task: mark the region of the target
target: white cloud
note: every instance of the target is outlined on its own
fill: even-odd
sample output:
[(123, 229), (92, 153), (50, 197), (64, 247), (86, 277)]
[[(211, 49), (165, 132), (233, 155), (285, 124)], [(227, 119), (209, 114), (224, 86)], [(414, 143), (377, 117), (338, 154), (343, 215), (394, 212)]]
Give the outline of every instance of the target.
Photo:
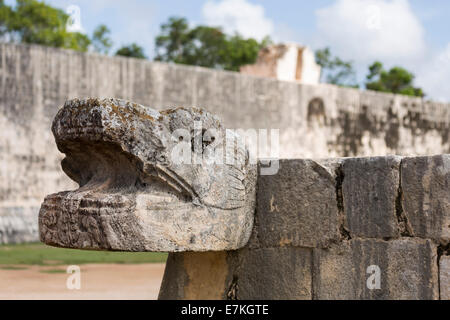
[(413, 11), (407, 0), (336, 0), (332, 5), (316, 11), (318, 33), (314, 42), (315, 47), (329, 46), (333, 53), (347, 60), (353, 60), (361, 80), (367, 73), (368, 65), (378, 59), (388, 68), (397, 65), (404, 67), (415, 74), (415, 85), (423, 88), (429, 99), (437, 100), (450, 101), (450, 92), (449, 88), (450, 78), (450, 43), (444, 48), (440, 50), (433, 49), (427, 45), (423, 26)]
[(274, 28), (273, 22), (265, 16), (265, 10), (263, 6), (251, 3), (246, 0), (223, 0), (219, 1), (209, 0), (203, 6), (202, 11), (205, 21), (208, 25), (217, 26), (221, 26), (226, 33), (231, 33), (238, 32), (245, 37), (252, 37), (258, 40), (260, 40), (268, 35), (272, 35)]
[(407, 0), (339, 0), (330, 6), (316, 11), (317, 23), (320, 39), (337, 53), (353, 58), (357, 61), (372, 62), (375, 58), (386, 62), (395, 61), (414, 60), (420, 58), (426, 50), (423, 27), (412, 11)]
[(416, 76), (416, 81), (417, 85), (423, 87), (426, 94), (430, 98), (447, 102), (450, 102), (450, 43), (448, 43), (446, 47), (441, 51), (427, 59), (421, 64)]

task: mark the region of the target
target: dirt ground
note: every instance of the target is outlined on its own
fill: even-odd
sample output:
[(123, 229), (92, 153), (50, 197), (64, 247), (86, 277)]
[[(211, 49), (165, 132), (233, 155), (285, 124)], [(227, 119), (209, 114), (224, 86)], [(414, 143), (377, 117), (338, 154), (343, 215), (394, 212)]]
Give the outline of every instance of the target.
[(150, 264), (88, 264), (80, 266), (81, 286), (80, 290), (69, 290), (66, 286), (67, 279), (71, 275), (66, 273), (66, 267), (62, 266), (54, 267), (28, 266), (23, 270), (8, 270), (0, 269), (0, 299), (6, 300), (15, 299), (60, 299), (64, 300), (93, 299), (99, 300), (104, 299), (157, 299), (165, 264), (157, 263)]

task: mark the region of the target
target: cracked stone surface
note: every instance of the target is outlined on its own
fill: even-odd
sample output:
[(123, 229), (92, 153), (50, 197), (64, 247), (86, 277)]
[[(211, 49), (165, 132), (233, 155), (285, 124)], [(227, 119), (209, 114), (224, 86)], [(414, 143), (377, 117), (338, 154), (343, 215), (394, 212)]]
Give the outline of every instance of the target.
[[(39, 224), (41, 241), (53, 246), (73, 248), (130, 251), (208, 251), (233, 250), (243, 247), (247, 242), (252, 229), (255, 201), (256, 166), (248, 163), (248, 153), (244, 146), (237, 144), (235, 150), (225, 143), (225, 130), (216, 117), (201, 109), (180, 107), (159, 111), (120, 99), (74, 99), (66, 102), (54, 119), (52, 130), (59, 150), (66, 156), (62, 163), (63, 171), (80, 186), (77, 190), (60, 192), (46, 197), (40, 209)], [(220, 149), (224, 150), (224, 155), (235, 160), (233, 164), (221, 164), (202, 161), (202, 155)], [(187, 158), (192, 163), (180, 163), (174, 155), (180, 155), (178, 147), (184, 143), (188, 151), (192, 151)]]
[(267, 247), (280, 246), (297, 246), (308, 247), (325, 246), (330, 242), (338, 241), (340, 237), (339, 230), (339, 215), (336, 197), (336, 176), (333, 164), (329, 164), (329, 168), (313, 160), (300, 159), (280, 160), (280, 168), (277, 175), (259, 176), (257, 186), (257, 216), (258, 238), (262, 245)]
[(346, 218), (346, 226), (352, 237), (373, 238), (395, 238), (399, 236), (399, 233), (396, 214), (396, 200), (398, 193), (400, 178), (400, 167), (401, 157), (395, 156), (387, 156), (385, 157), (351, 158), (344, 161), (342, 170), (344, 175), (342, 187), (344, 211)]
[(235, 251), (221, 252), (192, 252), (170, 253), (168, 258), (165, 272), (158, 298), (162, 300), (179, 299), (227, 299), (234, 300), (285, 299), (289, 300), (296, 299), (307, 300), (311, 299), (312, 278), (311, 267), (312, 250), (307, 248), (297, 248), (293, 247), (250, 249), (246, 247)]
[[(401, 300), (421, 300), (438, 299), (438, 284), (437, 255), (436, 248), (430, 240), (410, 238), (385, 241), (378, 239), (361, 239), (345, 241), (339, 245), (326, 249), (314, 249), (314, 299), (324, 300), (333, 299), (357, 299), (382, 300), (386, 299)], [(369, 277), (374, 273), (366, 268), (371, 266), (378, 266), (380, 284), (379, 288), (368, 286)]]
[[(402, 222), (410, 230), (406, 207), (404, 193), (411, 192), (407, 185), (417, 180), (400, 180), (400, 173), (405, 174), (400, 168), (402, 158), (397, 157), (351, 158), (315, 161), (302, 159), (281, 160), (279, 172), (273, 176), (258, 176), (257, 211), (251, 238), (245, 247), (239, 250), (220, 253), (171, 253), (167, 262), (167, 267), (160, 293), (160, 299), (207, 299), (213, 297), (223, 299), (311, 299), (315, 300), (338, 299), (398, 300), (405, 299), (419, 300), (439, 299), (439, 288), (441, 299), (448, 299), (448, 247), (431, 238), (425, 239), (412, 234), (408, 236), (399, 233)], [(446, 201), (447, 185), (438, 176), (432, 189), (420, 189), (423, 194), (429, 192), (440, 195), (440, 202)], [(379, 287), (370, 287), (368, 283), (375, 269), (379, 271)], [(427, 214), (419, 224), (429, 225), (434, 219)]]
[(439, 278), (440, 276), (440, 296), (441, 300), (450, 300), (450, 256), (442, 256), (440, 259)]
[(448, 243), (450, 240), (450, 196), (449, 192), (450, 180), (450, 155), (439, 155), (430, 157), (412, 157), (404, 158), (402, 162), (402, 203), (403, 209), (408, 220), (409, 226), (414, 236), (425, 238), (430, 238), (442, 243)]
[(235, 259), (239, 260), (239, 267), (234, 271), (233, 276), (236, 280), (236, 298), (243, 300), (257, 300), (270, 298), (276, 300), (312, 300), (312, 272), (311, 274), (312, 258), (311, 249), (306, 248), (286, 247), (276, 247), (274, 248), (264, 248), (251, 250), (241, 249), (238, 253)]

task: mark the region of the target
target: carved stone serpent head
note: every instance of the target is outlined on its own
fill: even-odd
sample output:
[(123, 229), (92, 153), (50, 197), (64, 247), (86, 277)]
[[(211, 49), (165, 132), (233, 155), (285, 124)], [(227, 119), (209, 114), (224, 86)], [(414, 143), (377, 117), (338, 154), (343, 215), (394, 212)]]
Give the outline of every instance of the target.
[(46, 197), (40, 211), (39, 222), (41, 241), (53, 246), (90, 249), (130, 251), (213, 251), (238, 249), (246, 244), (252, 230), (255, 196), (256, 166), (248, 163), (248, 154), (245, 146), (239, 143), (230, 144), (226, 136), (226, 132), (216, 117), (201, 109), (180, 107), (159, 111), (120, 99), (74, 99), (66, 102), (55, 117), (52, 128), (58, 148), (66, 156), (62, 163), (63, 171), (80, 186), (77, 190), (60, 192)]

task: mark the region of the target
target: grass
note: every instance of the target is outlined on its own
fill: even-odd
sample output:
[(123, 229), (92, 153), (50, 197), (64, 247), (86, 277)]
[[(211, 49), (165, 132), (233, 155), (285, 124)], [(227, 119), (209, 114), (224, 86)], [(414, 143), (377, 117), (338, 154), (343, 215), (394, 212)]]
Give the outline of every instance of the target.
[(92, 263), (112, 263), (127, 264), (150, 263), (164, 263), (167, 257), (167, 253), (138, 252), (140, 253), (128, 252), (118, 252), (88, 251), (84, 250), (56, 248), (45, 245), (41, 243), (31, 243), (26, 244), (0, 245), (0, 269), (8, 268), (11, 270), (19, 268), (17, 265), (37, 265), (46, 266), (69, 265), (73, 264), (76, 265)]
[(0, 266), (0, 270), (23, 270), (27, 269), (26, 267), (22, 266), (7, 265), (5, 266)]
[(67, 271), (63, 269), (43, 269), (45, 270), (41, 270), (38, 272), (52, 274), (63, 273), (67, 273)]

